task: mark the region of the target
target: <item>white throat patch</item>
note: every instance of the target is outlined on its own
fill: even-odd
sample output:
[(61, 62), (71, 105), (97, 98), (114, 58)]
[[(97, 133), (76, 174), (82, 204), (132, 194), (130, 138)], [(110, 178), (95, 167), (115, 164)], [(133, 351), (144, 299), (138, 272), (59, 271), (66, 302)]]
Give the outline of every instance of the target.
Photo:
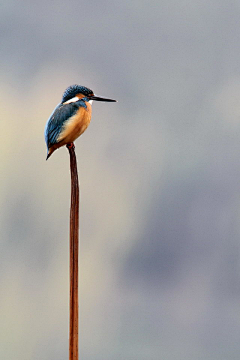
[(66, 104), (79, 101), (80, 100), (77, 96), (75, 97), (74, 97), (70, 99), (63, 103), (64, 104)]

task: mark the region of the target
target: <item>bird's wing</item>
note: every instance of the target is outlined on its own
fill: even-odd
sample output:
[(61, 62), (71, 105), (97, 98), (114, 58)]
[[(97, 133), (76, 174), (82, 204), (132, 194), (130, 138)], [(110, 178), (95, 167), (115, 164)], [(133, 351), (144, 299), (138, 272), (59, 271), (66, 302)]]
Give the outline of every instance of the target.
[(45, 140), (48, 147), (48, 148), (58, 142), (57, 140), (60, 133), (62, 132), (65, 122), (69, 120), (77, 111), (81, 104), (77, 103), (61, 104), (59, 104), (55, 109), (47, 122), (45, 129)]

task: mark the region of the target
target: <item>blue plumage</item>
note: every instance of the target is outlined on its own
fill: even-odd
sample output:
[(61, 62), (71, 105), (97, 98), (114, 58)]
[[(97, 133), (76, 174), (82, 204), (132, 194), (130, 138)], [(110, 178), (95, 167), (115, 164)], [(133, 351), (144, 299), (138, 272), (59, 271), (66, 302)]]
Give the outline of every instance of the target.
[(72, 103), (65, 104), (63, 105), (62, 103), (57, 106), (47, 122), (45, 129), (45, 139), (48, 149), (53, 145), (57, 143), (57, 140), (60, 134), (61, 133), (66, 122), (70, 120), (71, 117), (75, 115), (79, 108), (82, 107), (86, 108), (85, 100), (81, 99), (79, 101)]

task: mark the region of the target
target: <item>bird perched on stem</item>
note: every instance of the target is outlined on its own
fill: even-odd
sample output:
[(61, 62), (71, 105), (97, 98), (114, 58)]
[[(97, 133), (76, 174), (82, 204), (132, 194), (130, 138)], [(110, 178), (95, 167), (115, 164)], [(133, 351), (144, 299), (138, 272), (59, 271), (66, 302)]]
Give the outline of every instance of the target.
[(45, 139), (47, 146), (47, 156), (46, 160), (50, 157), (55, 150), (65, 145), (71, 146), (76, 139), (86, 130), (90, 123), (91, 119), (91, 111), (92, 113), (91, 105), (93, 100), (97, 101), (116, 102), (116, 100), (95, 96), (92, 90), (86, 87), (78, 85), (72, 85), (67, 88), (64, 93), (60, 104), (55, 109), (47, 122), (45, 129)]

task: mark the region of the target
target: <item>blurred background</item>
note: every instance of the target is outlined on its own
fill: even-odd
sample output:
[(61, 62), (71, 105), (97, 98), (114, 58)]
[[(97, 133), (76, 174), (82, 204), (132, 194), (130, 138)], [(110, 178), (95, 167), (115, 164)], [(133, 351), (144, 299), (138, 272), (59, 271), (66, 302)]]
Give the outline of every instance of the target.
[(61, 148), (46, 162), (46, 148), (43, 134), (46, 121), (61, 98), (66, 87), (76, 83), (90, 87), (98, 95), (117, 99), (118, 103), (94, 103), (91, 126), (76, 143), (81, 189), (80, 221), (81, 227), (80, 273), (81, 359), (88, 360), (202, 360), (239, 359), (240, 343), (240, 48), (240, 1), (173, 0), (69, 1), (23, 1), (3, 0), (0, 5), (1, 27), (0, 92), (1, 165), (0, 186), (0, 358), (6, 360), (64, 360), (68, 358), (68, 275), (70, 178), (68, 150)]

